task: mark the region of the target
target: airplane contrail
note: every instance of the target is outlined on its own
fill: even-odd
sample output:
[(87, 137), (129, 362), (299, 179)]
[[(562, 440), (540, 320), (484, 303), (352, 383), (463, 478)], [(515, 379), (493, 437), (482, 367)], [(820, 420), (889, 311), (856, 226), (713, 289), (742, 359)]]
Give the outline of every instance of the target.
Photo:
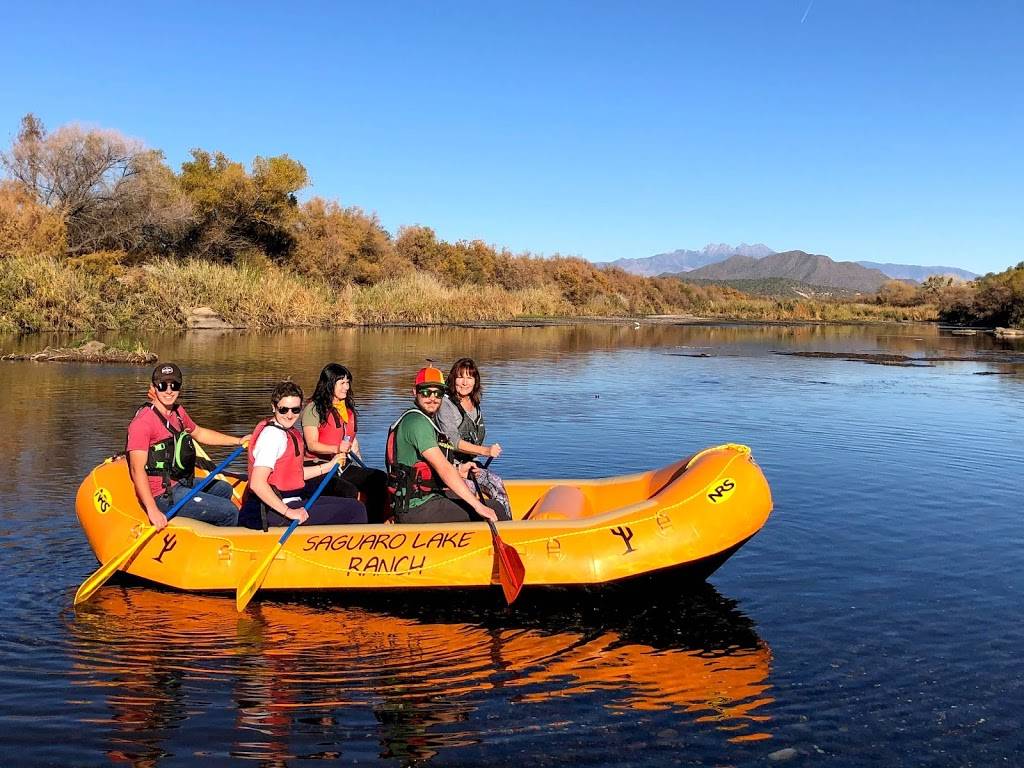
[(810, 0), (810, 1), (804, 13), (800, 23), (803, 24), (808, 16), (809, 13), (814, 3), (814, 0)]

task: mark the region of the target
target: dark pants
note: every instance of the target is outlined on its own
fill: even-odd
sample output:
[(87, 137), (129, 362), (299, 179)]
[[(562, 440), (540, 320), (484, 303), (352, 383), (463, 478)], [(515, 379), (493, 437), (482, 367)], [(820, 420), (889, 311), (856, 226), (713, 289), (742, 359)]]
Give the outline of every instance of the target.
[(355, 499), (359, 493), (363, 493), (368, 519), (376, 523), (384, 521), (384, 513), (387, 496), (387, 474), (378, 469), (360, 467), (350, 462), (340, 475), (336, 474), (325, 490), (325, 494), (337, 497)]
[[(200, 491), (177, 512), (177, 516), (194, 519), (220, 526), (236, 526), (239, 514), (238, 509), (231, 500), (233, 488), (227, 482), (218, 479), (213, 481), (206, 487)], [(191, 492), (193, 488), (179, 483), (171, 488), (172, 499), (163, 494), (155, 498), (157, 507), (165, 513), (175, 504)]]
[[(398, 516), (396, 522), (403, 524), (457, 522), (465, 522), (478, 521), (482, 519), (474, 512), (469, 504), (461, 500), (438, 495)], [(503, 512), (501, 505), (494, 501), (485, 501), (485, 505), (496, 512), (500, 516)]]
[[(366, 507), (355, 498), (345, 498), (321, 494), (308, 510), (309, 518), (303, 525), (322, 525), (365, 524), (367, 520)], [(247, 493), (245, 502), (239, 515), (239, 525), (255, 529), (262, 529), (261, 502), (254, 493)], [(299, 493), (300, 499), (286, 504), (294, 510), (303, 506), (319, 485), (322, 478), (315, 477), (305, 483), (304, 487)], [(292, 520), (268, 508), (266, 509), (267, 525), (271, 527), (289, 526)]]

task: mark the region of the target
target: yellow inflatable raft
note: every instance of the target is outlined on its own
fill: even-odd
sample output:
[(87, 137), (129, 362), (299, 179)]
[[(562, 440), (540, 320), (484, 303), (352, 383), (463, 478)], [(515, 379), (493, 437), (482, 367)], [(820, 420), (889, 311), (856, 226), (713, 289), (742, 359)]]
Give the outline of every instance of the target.
[[(766, 480), (744, 445), (722, 445), (650, 472), (602, 479), (506, 481), (515, 520), (497, 524), (503, 541), (520, 552), (527, 586), (604, 584), (669, 570), (691, 578), (706, 578), (763, 526), (773, 506)], [(298, 527), (277, 556), (260, 589), (353, 589), (479, 587), (499, 583), (490, 529), (483, 523)], [(126, 572), (176, 589), (202, 591), (234, 590), (277, 543), (282, 528), (265, 532), (239, 528), (222, 528), (177, 516), (129, 562)], [(104, 563), (122, 552), (149, 526), (131, 484), (124, 458), (102, 463), (87, 476), (77, 494), (76, 511), (94, 553)], [(245, 481), (231, 477), (239, 501)]]

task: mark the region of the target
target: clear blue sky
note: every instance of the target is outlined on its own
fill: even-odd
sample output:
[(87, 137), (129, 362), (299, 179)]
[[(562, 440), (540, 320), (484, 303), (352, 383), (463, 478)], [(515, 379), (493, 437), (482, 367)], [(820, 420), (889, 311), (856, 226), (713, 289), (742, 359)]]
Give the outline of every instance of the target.
[(762, 242), (778, 250), (798, 248), (836, 258), (960, 266), (984, 273), (1024, 260), (1024, 3), (1015, 0), (967, 1), (821, 0), (459, 3), (410, 1), (362, 3), (8, 3), (0, 59), (0, 140), (8, 144), (23, 113), (33, 111), (51, 128), (77, 121), (113, 128), (161, 149), (176, 168), (194, 146), (223, 151), (235, 160), (285, 152), (306, 164), (317, 194), (377, 212), (389, 231), (413, 222), (432, 226), (446, 239), (478, 238), (522, 252), (577, 254), (598, 262), (722, 242)]

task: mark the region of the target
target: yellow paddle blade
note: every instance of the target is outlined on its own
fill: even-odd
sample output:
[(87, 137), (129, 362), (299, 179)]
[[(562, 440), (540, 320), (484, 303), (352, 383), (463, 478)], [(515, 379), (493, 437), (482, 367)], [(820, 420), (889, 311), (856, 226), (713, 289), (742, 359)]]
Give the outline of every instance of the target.
[(252, 573), (239, 586), (236, 591), (236, 608), (239, 613), (244, 610), (262, 584), (277, 554), (283, 546), (283, 542), (279, 540)]
[(137, 554), (155, 534), (157, 529), (153, 526), (148, 526), (132, 544), (121, 553), (104, 564), (85, 580), (77, 591), (74, 600), (75, 605), (86, 600), (108, 580), (113, 574), (119, 570)]

